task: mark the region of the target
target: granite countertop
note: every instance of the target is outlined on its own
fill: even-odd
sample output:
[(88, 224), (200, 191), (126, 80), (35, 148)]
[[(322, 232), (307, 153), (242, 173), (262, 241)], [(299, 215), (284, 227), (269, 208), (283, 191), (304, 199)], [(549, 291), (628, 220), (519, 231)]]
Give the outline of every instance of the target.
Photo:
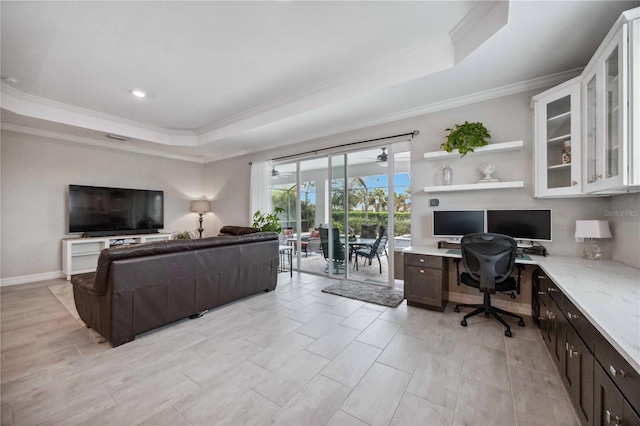
[[(592, 261), (570, 256), (531, 256), (531, 261), (520, 260), (519, 263), (539, 265), (544, 272), (548, 275), (571, 301), (605, 338), (624, 358), (640, 374), (640, 270), (615, 261)], [(428, 246), (411, 246), (402, 251), (408, 253), (449, 257), (460, 257), (460, 254), (450, 253), (446, 250)]]

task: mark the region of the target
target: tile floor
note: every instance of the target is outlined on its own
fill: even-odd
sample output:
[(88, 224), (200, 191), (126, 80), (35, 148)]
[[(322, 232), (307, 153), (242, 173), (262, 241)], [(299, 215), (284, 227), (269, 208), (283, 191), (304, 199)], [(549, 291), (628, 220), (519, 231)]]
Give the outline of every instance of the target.
[(65, 281), (58, 280), (1, 288), (1, 415), (2, 425), (62, 424), (161, 425), (255, 424), (318, 425), (569, 425), (578, 424), (536, 327), (528, 318), (526, 328), (514, 326), (514, 337), (505, 339), (502, 328), (493, 321), (476, 317), (466, 328), (459, 326), (460, 316), (449, 308), (443, 313), (408, 307), (386, 308), (320, 292), (331, 280), (307, 274), (280, 274), (277, 291), (254, 296), (211, 311), (198, 320), (186, 320), (138, 337), (135, 341), (116, 348), (94, 342), (50, 292), (47, 286)]

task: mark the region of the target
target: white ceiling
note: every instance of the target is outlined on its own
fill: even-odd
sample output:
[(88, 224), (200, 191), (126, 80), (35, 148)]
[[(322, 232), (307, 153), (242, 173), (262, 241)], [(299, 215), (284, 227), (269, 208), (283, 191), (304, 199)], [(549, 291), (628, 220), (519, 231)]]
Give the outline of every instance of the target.
[[(532, 1), (490, 2), (460, 1), (303, 2), (287, 1), (261, 2), (1, 2), (1, 76), (20, 79), (17, 85), (2, 83), (2, 128), (45, 135), (62, 135), (71, 140), (200, 161), (211, 161), (282, 146), (428, 112), (453, 100), (510, 86), (526, 88), (541, 87), (569, 75), (564, 73), (584, 66), (621, 12), (638, 6), (640, 2), (589, 1), (549, 2)], [(148, 91), (146, 99), (136, 99), (128, 92), (135, 87)], [(120, 142), (106, 138), (105, 133), (124, 135), (131, 140)]]

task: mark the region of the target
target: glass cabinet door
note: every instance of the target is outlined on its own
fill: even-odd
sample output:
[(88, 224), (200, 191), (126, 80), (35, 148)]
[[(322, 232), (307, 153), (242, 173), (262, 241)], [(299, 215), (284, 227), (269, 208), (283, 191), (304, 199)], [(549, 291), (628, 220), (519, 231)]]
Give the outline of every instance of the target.
[(535, 97), (535, 118), (536, 122), (535, 147), (535, 168), (536, 172), (535, 197), (551, 197), (577, 194), (581, 192), (580, 177), (581, 173), (580, 102), (580, 80), (577, 78)]
[(606, 97), (604, 106), (605, 110), (605, 124), (604, 153), (605, 157), (604, 166), (604, 177), (607, 179), (618, 176), (619, 172), (620, 126), (620, 88), (618, 58), (618, 48), (617, 46), (605, 61), (605, 90), (604, 92)]
[(598, 157), (597, 153), (600, 151), (597, 146), (598, 139), (596, 136), (598, 127), (597, 122), (597, 116), (596, 111), (598, 110), (597, 106), (596, 85), (596, 75), (593, 75), (588, 81), (586, 85), (586, 112), (585, 116), (586, 128), (585, 136), (586, 140), (586, 171), (585, 175), (588, 184), (595, 182), (598, 178), (597, 172), (598, 168)]
[(626, 27), (623, 27), (604, 50), (600, 57), (586, 72), (584, 81), (583, 92), (586, 97), (586, 103), (584, 112), (585, 120), (585, 136), (586, 150), (584, 166), (585, 170), (585, 192), (599, 192), (618, 187), (623, 185), (623, 164), (627, 148), (626, 119), (624, 106), (626, 102), (625, 87), (625, 81), (627, 74), (623, 61), (626, 44)]

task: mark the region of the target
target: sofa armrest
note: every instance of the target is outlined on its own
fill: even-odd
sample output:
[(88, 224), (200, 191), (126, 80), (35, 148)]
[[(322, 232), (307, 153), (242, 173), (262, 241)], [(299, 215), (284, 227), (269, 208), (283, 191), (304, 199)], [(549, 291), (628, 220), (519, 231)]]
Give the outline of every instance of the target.
[(71, 284), (76, 287), (84, 291), (89, 294), (97, 296), (104, 296), (104, 289), (97, 288), (95, 279), (96, 275), (95, 271), (90, 273), (74, 275), (71, 280)]

